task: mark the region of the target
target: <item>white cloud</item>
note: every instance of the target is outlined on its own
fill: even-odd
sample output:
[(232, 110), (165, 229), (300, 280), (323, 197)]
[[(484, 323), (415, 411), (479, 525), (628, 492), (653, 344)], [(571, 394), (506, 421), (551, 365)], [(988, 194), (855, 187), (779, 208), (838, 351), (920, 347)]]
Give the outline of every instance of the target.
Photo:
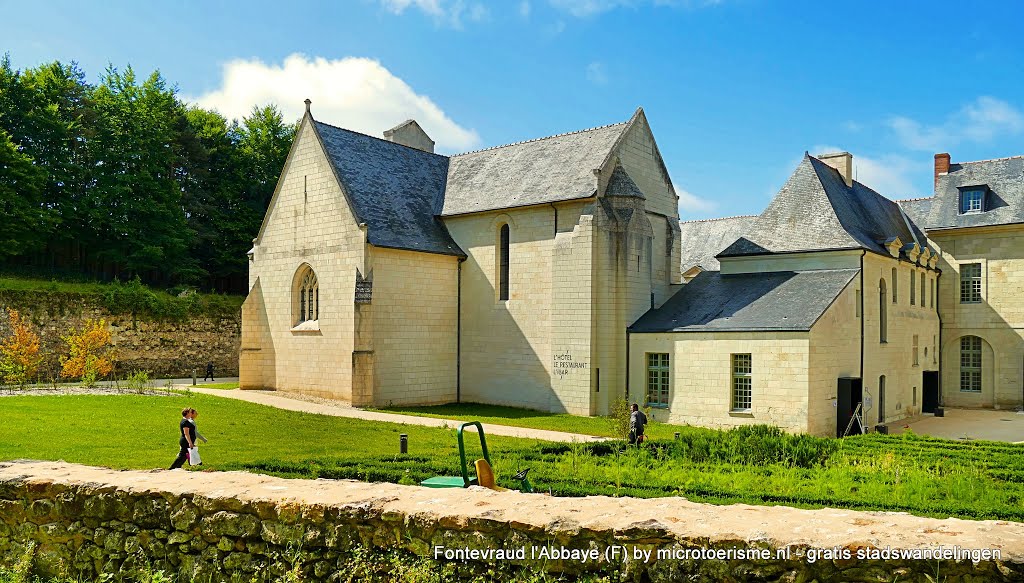
[(925, 125), (911, 118), (900, 116), (893, 117), (887, 124), (904, 146), (910, 149), (932, 151), (943, 151), (963, 141), (988, 142), (1000, 136), (1018, 134), (1024, 131), (1024, 114), (1009, 103), (989, 96), (982, 96), (947, 117), (944, 123), (937, 125)]
[(222, 84), (220, 88), (189, 100), (203, 107), (215, 109), (227, 117), (239, 119), (249, 114), (254, 105), (277, 104), (288, 121), (298, 119), (304, 112), (303, 98), (311, 98), (313, 116), (331, 124), (380, 137), (383, 131), (407, 119), (416, 119), (442, 151), (464, 151), (479, 146), (480, 138), (474, 130), (463, 128), (446, 115), (429, 97), (419, 94), (375, 60), (351, 57), (334, 60), (320, 58), (310, 59), (300, 54), (292, 54), (280, 65), (265, 63), (259, 60), (234, 60), (224, 65)]
[[(890, 154), (875, 158), (853, 154), (854, 179), (893, 200), (897, 200), (924, 196), (915, 185), (914, 180), (923, 176), (930, 176), (931, 171), (930, 160), (910, 158), (900, 155)], [(816, 146), (811, 155), (844, 151), (843, 149), (831, 146)]]
[(520, 2), (518, 10), (521, 17), (524, 18), (529, 18), (531, 11), (531, 5), (529, 1), (525, 0)]
[(678, 203), (680, 215), (687, 213), (701, 213), (708, 214), (715, 210), (717, 206), (714, 202), (699, 197), (678, 186), (674, 186), (676, 194), (680, 197)]
[(591, 62), (586, 68), (586, 78), (592, 83), (599, 85), (606, 85), (608, 82), (608, 78), (606, 68), (604, 64), (600, 62)]
[(479, 22), (487, 18), (489, 13), (486, 6), (479, 2), (467, 2), (463, 0), (379, 0), (380, 4), (387, 10), (397, 15), (403, 14), (408, 8), (413, 7), (434, 18), (436, 23), (458, 29), (463, 28), (463, 21)]

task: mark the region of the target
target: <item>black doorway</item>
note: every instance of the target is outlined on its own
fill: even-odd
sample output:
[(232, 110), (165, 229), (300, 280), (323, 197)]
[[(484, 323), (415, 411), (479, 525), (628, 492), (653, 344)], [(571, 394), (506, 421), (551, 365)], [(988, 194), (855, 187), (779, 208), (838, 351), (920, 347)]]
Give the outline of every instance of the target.
[(923, 371), (923, 378), (922, 407), (922, 413), (934, 413), (939, 404), (939, 371)]
[[(849, 423), (858, 404), (862, 403), (863, 395), (862, 379), (856, 378), (838, 378), (837, 403), (836, 402), (837, 411), (837, 437), (842, 437)], [(857, 427), (858, 434), (861, 427)]]

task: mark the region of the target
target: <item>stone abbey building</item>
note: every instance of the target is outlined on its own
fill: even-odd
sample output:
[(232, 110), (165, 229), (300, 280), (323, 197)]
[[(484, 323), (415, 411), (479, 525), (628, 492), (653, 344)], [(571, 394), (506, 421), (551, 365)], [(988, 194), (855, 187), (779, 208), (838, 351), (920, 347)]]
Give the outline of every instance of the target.
[(605, 414), (617, 397), (651, 405), (658, 420), (722, 427), (761, 422), (823, 435), (841, 431), (859, 402), (866, 423), (893, 421), (944, 403), (999, 407), (1021, 405), (1024, 346), (1014, 322), (1013, 296), (1014, 225), (1024, 223), (1021, 159), (957, 165), (936, 157), (936, 197), (897, 204), (852, 179), (851, 155), (806, 156), (762, 215), (680, 223), (677, 197), (643, 110), (621, 123), (452, 156), (433, 154), (433, 142), (412, 119), (376, 138), (314, 120), (307, 108), (250, 257), (250, 293), (242, 309), (241, 388), (304, 392), (365, 406), (481, 402), (587, 415)]

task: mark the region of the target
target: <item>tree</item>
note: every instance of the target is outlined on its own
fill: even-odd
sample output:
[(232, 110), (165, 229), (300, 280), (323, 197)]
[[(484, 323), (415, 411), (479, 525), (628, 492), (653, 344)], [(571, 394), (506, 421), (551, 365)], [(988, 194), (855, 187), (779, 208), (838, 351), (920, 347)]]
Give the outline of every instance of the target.
[(68, 354), (61, 357), (62, 368), (59, 376), (65, 378), (80, 378), (86, 386), (93, 386), (96, 380), (110, 375), (113, 371), (115, 360), (115, 354), (111, 343), (112, 337), (105, 320), (90, 320), (86, 321), (82, 328), (73, 330), (66, 336), (61, 338), (68, 344)]
[(281, 113), (275, 105), (267, 105), (263, 107), (254, 107), (250, 116), (244, 118), (240, 129), (239, 150), (242, 168), (249, 180), (247, 198), (254, 209), (258, 211), (261, 219), (268, 206), (296, 132), (298, 124), (285, 124)]
[(46, 242), (53, 220), (53, 214), (43, 205), (42, 196), (45, 177), (45, 173), (34, 166), (31, 158), (19, 152), (10, 135), (0, 128), (0, 214), (3, 218), (3, 227), (0, 231), (0, 260), (7, 256), (16, 256), (42, 247)]
[(17, 385), (22, 389), (27, 381), (36, 376), (39, 367), (43, 359), (40, 353), (40, 340), (38, 336), (16, 310), (8, 308), (7, 312), (11, 333), (0, 345), (0, 373), (5, 384)]
[(96, 239), (105, 243), (98, 257), (114, 275), (130, 277), (139, 274), (165, 284), (195, 278), (195, 263), (188, 254), (193, 234), (186, 223), (182, 203), (182, 192), (175, 176), (180, 164), (176, 142), (179, 119), (183, 113), (180, 103), (159, 72), (154, 72), (140, 85), (131, 66), (122, 73), (111, 66), (93, 94), (93, 106), (96, 112), (96, 133), (89, 143), (95, 165), (90, 221)]

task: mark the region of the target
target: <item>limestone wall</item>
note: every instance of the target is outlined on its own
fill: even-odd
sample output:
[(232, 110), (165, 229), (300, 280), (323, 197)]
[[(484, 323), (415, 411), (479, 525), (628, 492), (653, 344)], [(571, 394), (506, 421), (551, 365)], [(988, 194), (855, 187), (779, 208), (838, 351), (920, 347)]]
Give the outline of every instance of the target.
[[(942, 271), (938, 289), (938, 305), (942, 320), (941, 356), (943, 369), (941, 382), (944, 405), (955, 406), (1009, 408), (1019, 406), (1024, 400), (1024, 302), (1020, 301), (1024, 283), (1024, 244), (1019, 224), (980, 230), (958, 230), (947, 233), (930, 233), (931, 242), (942, 250), (938, 266)], [(968, 335), (981, 337), (983, 342), (982, 389), (980, 393), (960, 391), (960, 338)], [(960, 303), (960, 266), (965, 263), (980, 263), (982, 276), (982, 301), (978, 303)]]
[[(1024, 525), (1012, 522), (922, 518), (896, 513), (695, 504), (680, 498), (648, 499), (590, 497), (583, 500), (477, 489), (434, 490), (412, 486), (319, 480), (288, 480), (244, 473), (125, 472), (54, 462), (8, 462), (0, 465), (0, 562), (17, 561), (28, 543), (36, 542), (35, 570), (44, 576), (63, 572), (89, 581), (104, 572), (129, 574), (144, 564), (188, 580), (271, 580), (298, 565), (304, 580), (344, 580), (347, 573), (337, 571), (357, 549), (396, 548), (423, 556), (435, 556), (436, 549), (521, 552), (524, 557), (508, 560), (470, 559), (468, 568), (490, 566), (502, 581), (515, 566), (556, 574), (606, 573), (622, 581), (936, 581), (1020, 581), (1024, 576)], [(978, 560), (920, 560), (891, 553), (976, 552)], [(680, 555), (709, 549), (733, 555), (732, 559), (685, 559)], [(737, 558), (737, 553), (758, 550), (772, 558)], [(545, 559), (553, 552), (575, 552), (575, 558)], [(821, 553), (841, 555), (835, 560)]]
[[(254, 247), (249, 276), (250, 293), (244, 309), (247, 319), (243, 341), (242, 366), (246, 370), (240, 380), (242, 389), (272, 389), (307, 393), (344, 400), (351, 400), (355, 319), (354, 295), (357, 271), (367, 278), (372, 277), (368, 263), (365, 228), (359, 226), (309, 120), (305, 119), (297, 133), (290, 156)], [(295, 330), (298, 320), (297, 275), (306, 264), (313, 269), (319, 284), (319, 318), (316, 329)]]
[[(808, 382), (809, 332), (696, 332), (692, 333), (658, 333), (630, 334), (630, 402), (646, 403), (647, 353), (668, 353), (671, 379), (668, 408), (654, 409), (653, 416), (657, 421), (717, 428), (729, 428), (742, 425), (771, 424), (793, 432), (808, 432)], [(732, 412), (732, 354), (752, 354), (752, 406), (749, 412)]]
[[(119, 377), (133, 370), (146, 370), (156, 377), (187, 377), (196, 369), (201, 379), (208, 361), (214, 362), (216, 376), (237, 376), (241, 326), (240, 315), (227, 318), (195, 317), (183, 320), (164, 320), (127, 314), (113, 315), (103, 306), (98, 298), (82, 294), (55, 292), (2, 291), (0, 295), (0, 313), (9, 306), (29, 319), (41, 339), (41, 348), (47, 358), (40, 372), (41, 381), (48, 381), (60, 372), (59, 355), (66, 353), (67, 347), (61, 337), (82, 326), (88, 319), (105, 319), (109, 325), (117, 353)], [(6, 336), (10, 331), (5, 314), (0, 320), (0, 336)]]

